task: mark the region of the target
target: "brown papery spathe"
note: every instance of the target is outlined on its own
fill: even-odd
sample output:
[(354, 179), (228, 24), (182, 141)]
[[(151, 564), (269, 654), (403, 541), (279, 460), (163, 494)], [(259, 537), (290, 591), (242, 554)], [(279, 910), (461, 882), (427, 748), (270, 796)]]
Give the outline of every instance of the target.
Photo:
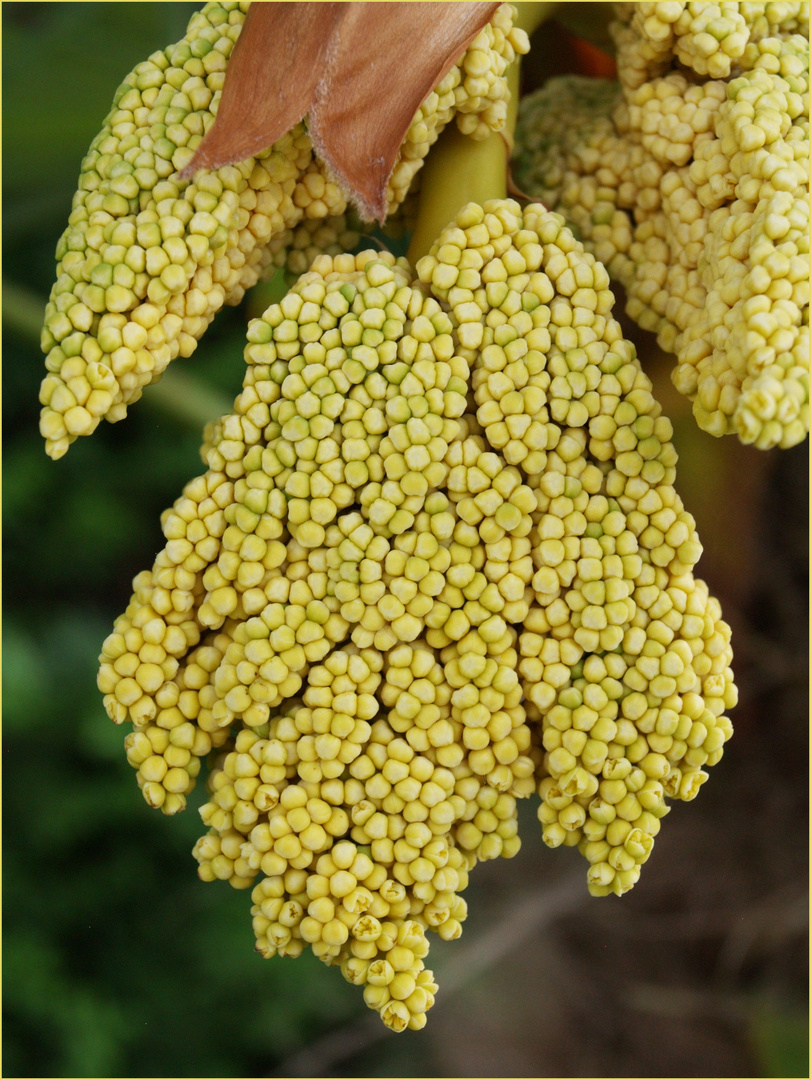
[(494, 3), (253, 3), (229, 62), (217, 119), (181, 175), (188, 177), (200, 168), (215, 169), (253, 156), (278, 140), (306, 115), (314, 147), (366, 220), (385, 220), (386, 190), (400, 147), (418, 107), (451, 68), (500, 5)]

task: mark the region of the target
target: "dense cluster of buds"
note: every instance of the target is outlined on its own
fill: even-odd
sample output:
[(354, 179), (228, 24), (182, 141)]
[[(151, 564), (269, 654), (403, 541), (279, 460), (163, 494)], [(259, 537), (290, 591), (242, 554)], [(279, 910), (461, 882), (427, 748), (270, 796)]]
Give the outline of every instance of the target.
[(679, 3), (617, 4), (612, 31), (617, 49), (618, 82), (569, 76), (555, 79), (522, 101), (518, 130), (517, 180), (523, 189), (566, 216), (586, 246), (627, 290), (627, 313), (644, 329), (657, 332), (661, 347), (677, 355), (673, 384), (691, 399), (698, 424), (713, 435), (731, 433), (760, 448), (789, 447), (803, 440), (808, 433), (809, 297), (809, 49), (807, 3)]
[[(281, 264), (298, 273), (306, 269), (300, 253), (337, 252), (341, 239), (351, 248), (358, 242), (346, 225), (347, 197), (314, 151), (306, 124), (302, 122), (256, 156), (184, 179), (181, 175), (216, 118), (229, 57), (241, 33), (250, 1), (212, 1), (192, 17), (185, 38), (138, 65), (117, 90), (113, 107), (84, 161), (68, 225), (57, 247), (57, 277), (46, 312), (42, 342), (48, 373), (41, 387), (41, 428), (49, 455), (58, 459), (78, 436), (91, 434), (102, 419), (117, 422), (175, 357), (189, 357), (218, 310), (240, 302), (246, 290)], [(400, 206), (431, 145), (454, 118), (462, 131), (477, 140), (504, 126), (507, 106), (506, 68), (518, 52), (527, 52), (526, 34), (512, 27), (513, 7), (504, 3), (418, 110), (402, 144), (386, 193), (388, 213)]]
[(205, 757), (210, 763), (204, 835), (194, 849), (202, 877), (252, 889), (254, 928), (260, 954), (298, 956), (306, 946), (364, 988), (365, 1000), (394, 1029), (421, 1027), (437, 986), (424, 965), (430, 930), (449, 940), (460, 934), (468, 875), (477, 862), (518, 852), (516, 800), (537, 793), (545, 843), (578, 847), (587, 860), (591, 894), (624, 893), (635, 885), (671, 799), (693, 799), (732, 731), (725, 711), (735, 703), (728, 628), (693, 568), (701, 552), (693, 521), (673, 488), (676, 459), (671, 428), (615, 319), (607, 274), (553, 212), (499, 200), (463, 208), (415, 269), (387, 254), (319, 256), (286, 297), (249, 325), (245, 383), (232, 412), (209, 428), (203, 454), (207, 467), (162, 519), (166, 543), (104, 645), (99, 682), (111, 718), (134, 723), (126, 751), (148, 804), (171, 814), (183, 808)]

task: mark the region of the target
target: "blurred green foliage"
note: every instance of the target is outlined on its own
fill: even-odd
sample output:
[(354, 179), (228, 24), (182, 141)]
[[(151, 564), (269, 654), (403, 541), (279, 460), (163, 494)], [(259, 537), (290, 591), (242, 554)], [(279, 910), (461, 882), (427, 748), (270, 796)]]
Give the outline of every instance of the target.
[(765, 1068), (761, 1076), (788, 1078), (809, 1076), (809, 1034), (807, 1018), (794, 1014), (786, 1015), (775, 1010), (769, 1010), (756, 1017), (753, 1027), (753, 1037), (758, 1055)]

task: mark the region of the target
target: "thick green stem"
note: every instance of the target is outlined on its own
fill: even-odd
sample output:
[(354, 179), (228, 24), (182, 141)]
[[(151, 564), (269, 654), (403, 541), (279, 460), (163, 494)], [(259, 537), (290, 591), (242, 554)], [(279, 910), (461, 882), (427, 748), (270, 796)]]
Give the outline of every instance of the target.
[(540, 24), (554, 16), (556, 8), (560, 7), (560, 2), (543, 2), (543, 0), (531, 0), (531, 2), (513, 2), (517, 15), (514, 21), (514, 25), (525, 31), (530, 37)]
[(506, 198), (506, 171), (508, 155), (507, 144), (502, 133), (492, 134), (484, 141), (475, 141), (464, 135), (454, 126), (449, 125), (443, 132), (430, 152), (422, 173), (417, 220), (408, 253), (408, 258), (412, 266), (427, 253), (442, 229), (452, 221), (459, 210), (469, 202), (483, 203), (488, 199)]
[[(408, 258), (412, 266), (427, 252), (442, 229), (452, 221), (461, 207), (470, 202), (482, 203), (491, 199), (505, 199), (507, 194), (507, 170), (517, 115), (520, 60), (516, 59), (508, 72), (508, 84), (511, 96), (505, 128), (480, 142), (462, 134), (455, 125), (449, 125), (442, 133), (427, 157), (420, 179), (420, 193), (417, 220), (408, 253)], [(530, 34), (542, 22), (551, 16), (558, 4), (542, 2), (516, 3), (518, 14), (515, 24)]]

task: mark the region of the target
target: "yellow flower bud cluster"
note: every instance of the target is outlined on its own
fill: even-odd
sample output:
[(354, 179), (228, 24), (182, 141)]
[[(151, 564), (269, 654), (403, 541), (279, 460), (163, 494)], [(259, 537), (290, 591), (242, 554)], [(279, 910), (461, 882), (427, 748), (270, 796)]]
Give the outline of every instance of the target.
[(69, 223), (57, 247), (57, 277), (46, 312), (43, 344), (48, 372), (40, 393), (43, 410), (41, 427), (49, 454), (59, 458), (77, 436), (91, 433), (103, 417), (115, 422), (177, 355), (189, 356), (217, 310), (225, 303), (237, 303), (272, 261), (271, 237), (307, 218), (343, 213), (344, 196), (314, 162), (309, 137), (301, 124), (261, 156), (183, 182), (178, 178), (215, 118), (229, 56), (245, 19), (246, 3), (211, 3), (193, 16), (184, 39), (137, 66), (118, 89), (113, 108), (84, 161)]
[(413, 272), (390, 254), (321, 255), (285, 298), (249, 325), (245, 382), (231, 414), (209, 428), (204, 454), (208, 472), (190, 482), (162, 522), (166, 543), (103, 647), (99, 681), (111, 719), (136, 725), (126, 748), (147, 802), (169, 814), (181, 810), (204, 753), (210, 753), (203, 835), (194, 850), (202, 878), (251, 889), (257, 949), (264, 956), (298, 956), (306, 946), (364, 989), (364, 998), (394, 1030), (422, 1027), (437, 987), (424, 964), (431, 929), (446, 941), (458, 937), (467, 912), (461, 893), (476, 862), (518, 853), (517, 800), (539, 792), (545, 841), (579, 847), (590, 863), (589, 886), (597, 895), (632, 887), (670, 798), (692, 798), (732, 732), (724, 711), (734, 704), (728, 629), (693, 569), (701, 551), (693, 522), (673, 489), (676, 459), (671, 429), (615, 319), (607, 274), (554, 213), (506, 200), (464, 207)]
[(618, 45), (619, 83), (571, 77), (553, 80), (523, 101), (518, 131), (518, 184), (568, 217), (587, 246), (627, 291), (627, 312), (642, 328), (656, 332), (661, 346), (677, 355), (673, 384), (691, 399), (698, 424), (713, 435), (732, 433), (760, 448), (795, 446), (808, 432), (808, 9), (798, 4), (654, 4), (617, 5), (622, 21), (611, 25)]
[(201, 762), (212, 750), (225, 744), (228, 732), (211, 714), (218, 697), (211, 677), (219, 667), (230, 642), (230, 625), (222, 632), (208, 635), (201, 643), (200, 626), (192, 618), (143, 620), (147, 612), (157, 613), (154, 606), (145, 606), (144, 601), (152, 600), (158, 609), (169, 590), (154, 584), (165, 577), (157, 566), (154, 572), (142, 572), (134, 582), (135, 592), (126, 617), (120, 624), (122, 632), (114, 632), (105, 640), (98, 684), (104, 694), (107, 710), (118, 723), (129, 717), (135, 729), (125, 740), (126, 759), (137, 770), (136, 779), (148, 804), (170, 815), (186, 808), (186, 796), (194, 789)]
[[(300, 123), (267, 150), (236, 165), (198, 173), (192, 181), (178, 179), (216, 117), (229, 56), (241, 30), (250, 1), (213, 1), (192, 17), (184, 39), (138, 65), (117, 90), (113, 108), (84, 160), (68, 226), (57, 246), (57, 278), (46, 309), (42, 343), (48, 373), (41, 384), (41, 429), (49, 455), (60, 458), (77, 436), (90, 434), (103, 418), (115, 423), (177, 356), (189, 357), (217, 311), (225, 304), (238, 304), (247, 290), (276, 265), (290, 264), (291, 272), (302, 273), (317, 253), (344, 251), (359, 239), (345, 223), (346, 197), (314, 154), (306, 124)], [(397, 208), (440, 130), (456, 115), (464, 131), (478, 138), (504, 125), (508, 93), (504, 71), (517, 52), (527, 52), (526, 34), (512, 27), (512, 8), (505, 3), (419, 110), (403, 144), (388, 190), (389, 212)]]
[[(484, 454), (468, 472), (467, 487), (487, 489), (487, 457), (494, 457), (500, 480), (514, 471), (535, 504), (527, 523), (533, 573), (526, 591), (531, 607), (521, 617), (519, 676), (543, 742), (540, 818), (548, 845), (577, 845), (590, 862), (589, 887), (595, 895), (624, 892), (635, 883), (666, 809), (663, 797), (692, 798), (732, 731), (723, 711), (735, 705), (728, 627), (720, 620), (720, 610), (691, 572), (701, 553), (693, 521), (673, 488), (676, 460), (671, 427), (650, 392), (650, 385), (610, 314), (613, 301), (604, 268), (584, 252), (558, 217), (528, 206), (520, 220), (501, 204), (495, 212), (467, 207), (417, 267), (421, 278), (440, 285), (466, 339), (479, 353), (472, 365), (479, 421), (491, 446), (519, 467), (505, 466), (496, 454)], [(540, 398), (523, 413), (520, 394), (532, 388)]]
[[(673, 58), (696, 74), (714, 79), (722, 79), (730, 75), (731, 65), (739, 59), (749, 38), (745, 15), (740, 10), (744, 4), (722, 2), (664, 2), (618, 3), (614, 5), (619, 24), (614, 30), (617, 52), (617, 65), (622, 74), (622, 84), (635, 89), (670, 67)], [(800, 9), (800, 4), (782, 4), (782, 8)], [(763, 8), (769, 5), (747, 5)]]
[(304, 218), (289, 234), (284, 234), (279, 240), (279, 247), (274, 258), (275, 265), (283, 265), (292, 276), (297, 277), (306, 272), (318, 254), (336, 255), (355, 248), (361, 240), (361, 223), (349, 213), (325, 218)]
[[(622, 894), (638, 881), (640, 865), (648, 858), (662, 817), (669, 811), (663, 797), (691, 800), (707, 777), (704, 767), (718, 762), (732, 729), (723, 711), (736, 703), (730, 669), (729, 629), (721, 620), (717, 602), (708, 597), (705, 585), (688, 574), (669, 577), (662, 571), (654, 575), (640, 574), (629, 605), (637, 609), (616, 650), (602, 655), (592, 653), (575, 665), (564, 689), (553, 687), (559, 673), (546, 667), (534, 699), (538, 703), (555, 700), (545, 715), (543, 742), (548, 777), (538, 788), (543, 801), (539, 812), (545, 842), (551, 847), (576, 845), (589, 862), (588, 884), (592, 895)], [(534, 635), (543, 630), (545, 612), (539, 610), (530, 623)], [(654, 596), (656, 600), (646, 609), (640, 606)], [(569, 602), (583, 603), (569, 592)], [(539, 671), (539, 658), (529, 661)]]
[(388, 196), (390, 212), (402, 203), (431, 146), (454, 116), (459, 130), (475, 139), (483, 139), (493, 132), (502, 130), (506, 121), (509, 96), (505, 75), (506, 70), (516, 57), (529, 52), (529, 41), (525, 31), (512, 25), (517, 10), (510, 3), (502, 3), (491, 20), (473, 40), (462, 57), (428, 96), (418, 110), (404, 141), (389, 184)]

